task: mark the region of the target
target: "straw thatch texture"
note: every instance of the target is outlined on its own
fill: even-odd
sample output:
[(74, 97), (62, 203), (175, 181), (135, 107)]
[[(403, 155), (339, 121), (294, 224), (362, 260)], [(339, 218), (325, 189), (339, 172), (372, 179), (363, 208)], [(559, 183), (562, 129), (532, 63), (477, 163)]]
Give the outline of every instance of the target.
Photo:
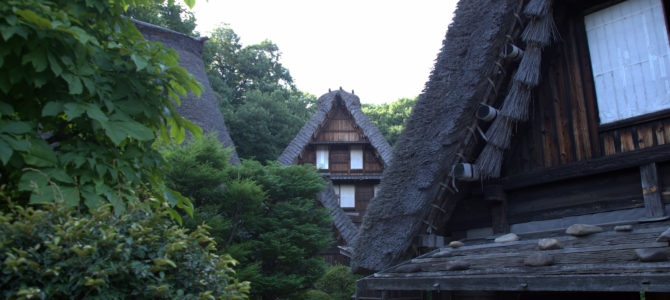
[(205, 88), (198, 99), (195, 94), (189, 93), (186, 98), (181, 101), (181, 105), (176, 110), (184, 117), (202, 128), (204, 133), (215, 132), (218, 140), (224, 147), (231, 148), (231, 157), (230, 162), (237, 165), (240, 161), (235, 150), (234, 144), (229, 134), (225, 124), (223, 116), (219, 109), (206, 74), (204, 64), (202, 58), (202, 47), (207, 38), (197, 38), (144, 22), (133, 20), (137, 28), (147, 40), (161, 42), (166, 46), (175, 50), (179, 55), (179, 65), (187, 70)]
[(294, 164), (303, 149), (310, 141), (312, 136), (318, 129), (325, 119), (327, 114), (331, 109), (337, 98), (341, 99), (359, 127), (370, 142), (380, 155), (384, 163), (388, 165), (391, 157), (392, 149), (383, 135), (362, 111), (359, 97), (353, 94), (340, 90), (335, 90), (321, 96), (318, 100), (318, 110), (306, 124), (304, 125), (296, 136), (284, 150), (278, 159), (280, 163), (287, 165)]
[[(298, 158), (302, 151), (308, 144), (319, 127), (325, 120), (328, 113), (332, 108), (336, 100), (340, 99), (370, 142), (380, 155), (384, 164), (388, 165), (390, 160), (392, 149), (382, 134), (363, 112), (360, 105), (360, 100), (356, 95), (340, 90), (336, 90), (322, 95), (318, 100), (318, 106), (317, 111), (308, 122), (304, 125), (296, 136), (292, 141), (284, 150), (278, 159), (281, 164), (286, 165), (290, 165), (296, 163)], [(334, 225), (348, 245), (351, 245), (358, 233), (358, 230), (348, 216), (343, 212), (338, 203), (338, 198), (333, 191), (331, 186), (316, 197), (321, 202), (323, 206), (329, 209), (331, 215), (334, 219)]]
[(470, 132), (467, 128), (472, 123), (474, 112), (490, 85), (487, 78), (491, 73), (506, 41), (506, 35), (514, 20), (514, 9), (518, 1), (510, 0), (466, 0), (459, 3), (434, 69), (424, 91), (417, 102), (393, 153), (390, 165), (385, 169), (378, 196), (371, 200), (354, 246), (354, 252), (351, 263), (353, 269), (381, 270), (404, 259), (413, 240), (422, 227), (422, 221), (429, 211), (440, 180), (458, 160), (456, 153), (460, 150), (461, 143)]
[(504, 101), (503, 105), (500, 111), (502, 115), (514, 120), (519, 121), (527, 121), (529, 117), (529, 109), (531, 98), (531, 90), (522, 84), (514, 80)]

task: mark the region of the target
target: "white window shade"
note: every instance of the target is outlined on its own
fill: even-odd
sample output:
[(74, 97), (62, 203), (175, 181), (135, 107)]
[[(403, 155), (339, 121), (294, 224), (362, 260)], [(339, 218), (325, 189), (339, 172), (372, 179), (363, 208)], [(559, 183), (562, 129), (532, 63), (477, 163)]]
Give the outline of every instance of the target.
[(344, 208), (354, 208), (355, 206), (355, 186), (353, 185), (340, 185), (340, 190), (339, 194), (340, 198), (340, 206)]
[(362, 146), (351, 146), (350, 149), (350, 169), (363, 169), (363, 153)]
[(606, 8), (585, 16), (585, 22), (600, 118), (602, 124), (670, 108), (670, 83), (667, 76), (670, 71), (670, 50), (663, 8), (661, 0), (629, 0)]
[(316, 157), (316, 165), (317, 169), (328, 169), (329, 167), (328, 162), (329, 154), (328, 147), (326, 146), (317, 146)]

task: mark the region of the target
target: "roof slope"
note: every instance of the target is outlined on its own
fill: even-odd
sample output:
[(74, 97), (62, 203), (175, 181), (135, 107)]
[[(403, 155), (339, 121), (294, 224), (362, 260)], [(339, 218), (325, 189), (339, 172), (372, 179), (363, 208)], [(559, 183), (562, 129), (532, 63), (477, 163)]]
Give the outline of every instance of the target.
[[(465, 241), (465, 246), (455, 249), (449, 247), (435, 250), (397, 266), (357, 281), (357, 290), (388, 290), (403, 289), (430, 290), (438, 286), (443, 290), (478, 291), (584, 291), (637, 292), (642, 290), (650, 292), (670, 292), (670, 262), (666, 261), (670, 250), (667, 242), (657, 242), (657, 238), (670, 226), (670, 220), (659, 223), (646, 223), (632, 224), (633, 231), (614, 231), (615, 224), (601, 227), (606, 231), (583, 237), (574, 237), (565, 234), (565, 230), (522, 235), (519, 241), (496, 243), (490, 240), (475, 240)], [(550, 250), (538, 250), (539, 239), (553, 238), (562, 245)], [(656, 252), (657, 258), (649, 260), (639, 258), (635, 252), (642, 251)], [(533, 257), (545, 257), (546, 261), (532, 261)], [(666, 260), (661, 259), (664, 251)]]
[(424, 91), (417, 102), (398, 141), (389, 166), (384, 170), (379, 196), (372, 199), (360, 229), (358, 238), (354, 245), (354, 254), (351, 261), (352, 269), (380, 270), (399, 262), (405, 257), (414, 237), (421, 229), (423, 219), (429, 212), (431, 202), (437, 191), (439, 182), (457, 160), (457, 152), (469, 132), (468, 127), (472, 122), (476, 107), (483, 99), (490, 84), (488, 77), (494, 72), (496, 62), (506, 41), (506, 33), (514, 22), (514, 9), (518, 1), (467, 0), (460, 1), (432, 73)]
[[(328, 112), (332, 109), (333, 105), (337, 99), (341, 99), (347, 109), (353, 117), (356, 124), (362, 129), (363, 133), (380, 155), (385, 164), (388, 165), (392, 153), (392, 149), (382, 134), (363, 112), (360, 105), (360, 100), (356, 95), (340, 90), (336, 90), (322, 95), (318, 100), (318, 106), (317, 111), (305, 125), (301, 129), (291, 143), (287, 146), (278, 159), (281, 164), (286, 165), (290, 165), (296, 163), (298, 157), (310, 141), (315, 132), (318, 130), (320, 125), (324, 122)], [(337, 197), (331, 188), (326, 188), (317, 198), (329, 211), (334, 220), (334, 224), (341, 235), (348, 245), (352, 244), (358, 234), (358, 230), (350, 219), (339, 206)]]
[(389, 163), (391, 157), (392, 149), (383, 135), (362, 111), (359, 97), (351, 93), (346, 92), (342, 90), (336, 90), (322, 95), (318, 100), (318, 107), (317, 111), (308, 122), (304, 125), (296, 136), (284, 150), (278, 159), (281, 164), (288, 165), (295, 163), (302, 150), (310, 141), (312, 136), (318, 129), (325, 119), (327, 114), (331, 109), (337, 98), (341, 99), (353, 117), (356, 124), (362, 129), (363, 133), (380, 155), (385, 164)]
[(166, 46), (171, 48), (178, 52), (179, 56), (179, 65), (187, 70), (204, 88), (199, 100), (194, 93), (189, 93), (177, 110), (182, 116), (191, 121), (202, 128), (205, 133), (212, 132), (216, 132), (217, 139), (224, 147), (231, 148), (231, 163), (238, 164), (240, 161), (235, 150), (234, 144), (228, 132), (223, 116), (220, 111), (217, 104), (205, 71), (204, 63), (202, 59), (202, 53), (203, 45), (207, 38), (201, 37), (193, 37), (155, 25), (132, 19), (137, 28), (147, 40), (161, 42)]

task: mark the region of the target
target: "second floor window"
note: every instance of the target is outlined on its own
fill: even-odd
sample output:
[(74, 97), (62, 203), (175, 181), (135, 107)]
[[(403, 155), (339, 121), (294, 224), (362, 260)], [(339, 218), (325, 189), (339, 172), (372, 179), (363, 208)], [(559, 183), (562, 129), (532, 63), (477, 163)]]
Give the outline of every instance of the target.
[(350, 147), (350, 169), (363, 169), (363, 151), (362, 146), (358, 145), (354, 145)]
[(316, 165), (317, 169), (329, 169), (329, 154), (328, 147), (326, 146), (317, 146), (316, 157)]

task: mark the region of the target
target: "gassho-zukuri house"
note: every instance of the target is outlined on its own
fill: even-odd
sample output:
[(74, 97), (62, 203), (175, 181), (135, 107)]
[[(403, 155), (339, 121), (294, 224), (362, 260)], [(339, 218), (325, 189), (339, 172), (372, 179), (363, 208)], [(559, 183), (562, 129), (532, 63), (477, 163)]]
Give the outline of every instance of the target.
[(194, 93), (188, 93), (187, 97), (181, 101), (181, 105), (176, 110), (185, 118), (191, 121), (203, 129), (203, 133), (213, 133), (224, 148), (230, 148), (230, 163), (239, 165), (240, 161), (235, 150), (234, 144), (229, 134), (222, 114), (217, 105), (214, 94), (206, 74), (204, 63), (202, 59), (202, 52), (204, 44), (207, 40), (207, 37), (194, 37), (165, 28), (137, 20), (132, 19), (136, 27), (142, 34), (146, 40), (163, 43), (166, 46), (176, 51), (179, 55), (179, 59), (178, 64), (189, 72), (204, 88), (199, 99)]
[(317, 111), (303, 127), (279, 157), (279, 162), (285, 165), (310, 163), (314, 165), (324, 177), (332, 184), (317, 196), (318, 201), (331, 212), (336, 232), (337, 246), (324, 253), (324, 257), (331, 263), (341, 263), (348, 264), (349, 246), (358, 234), (358, 227), (365, 213), (369, 200), (374, 196), (384, 168), (388, 164), (392, 149), (382, 134), (362, 111), (359, 96), (340, 90), (330, 91), (319, 98)]
[(357, 298), (376, 293), (387, 299), (485, 299), (667, 299), (670, 295), (670, 220), (670, 44), (668, 38), (669, 1), (654, 0), (603, 1), (589, 0), (460, 0), (427, 86), (418, 100), (394, 150), (388, 167), (384, 171), (378, 194), (370, 201), (353, 248), (352, 270), (369, 275), (357, 282)]

